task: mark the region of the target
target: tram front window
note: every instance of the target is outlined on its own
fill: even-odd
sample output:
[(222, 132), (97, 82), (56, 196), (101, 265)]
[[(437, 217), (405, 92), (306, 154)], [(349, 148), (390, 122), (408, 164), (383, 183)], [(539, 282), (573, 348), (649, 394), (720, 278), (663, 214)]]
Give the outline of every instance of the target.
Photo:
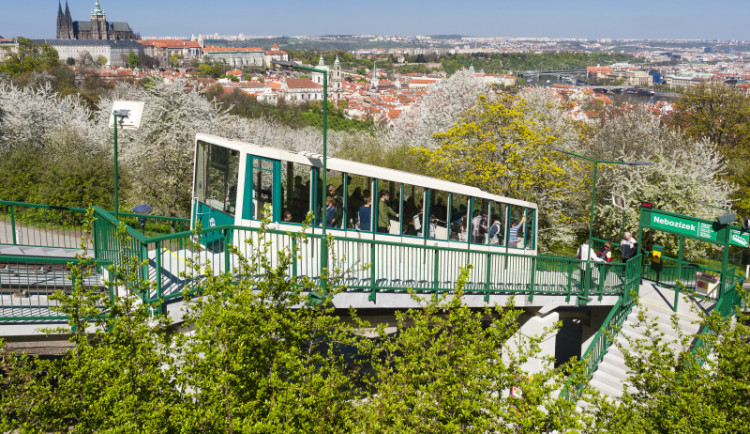
[(236, 209), (237, 188), (239, 163), (239, 152), (203, 142), (199, 142), (196, 165), (195, 195), (199, 202), (203, 203), (216, 210), (221, 211), (233, 217)]

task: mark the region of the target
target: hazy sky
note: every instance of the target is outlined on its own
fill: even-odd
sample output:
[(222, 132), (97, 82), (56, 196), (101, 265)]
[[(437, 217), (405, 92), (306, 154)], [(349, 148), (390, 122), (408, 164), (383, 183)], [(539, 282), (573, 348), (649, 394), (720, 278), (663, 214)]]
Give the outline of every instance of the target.
[[(381, 0), (377, 1), (327, 0), (242, 1), (218, 0), (207, 1), (189, 0), (132, 0), (124, 1), (100, 0), (102, 8), (110, 21), (127, 21), (135, 31), (147, 36), (205, 34), (288, 35), (359, 34), (396, 34), (401, 35), (460, 34), (473, 36), (623, 38), (750, 39), (750, 0), (725, 0), (721, 2), (690, 0), (635, 0), (625, 1), (603, 0), (451, 0)], [(0, 5), (0, 36), (55, 37), (58, 0), (1, 0)], [(69, 0), (73, 20), (89, 20), (95, 0)]]

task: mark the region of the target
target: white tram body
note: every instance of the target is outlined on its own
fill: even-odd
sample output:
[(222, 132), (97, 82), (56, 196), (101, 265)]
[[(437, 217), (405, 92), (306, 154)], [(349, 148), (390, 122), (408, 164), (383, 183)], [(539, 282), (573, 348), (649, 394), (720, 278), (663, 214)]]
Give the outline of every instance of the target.
[[(270, 148), (199, 133), (196, 137), (193, 189), (192, 224), (199, 220), (203, 229), (228, 224), (249, 227), (259, 227), (265, 205), (271, 205), (271, 228), (293, 232), (298, 231), (307, 214), (313, 211), (313, 221), (307, 233), (320, 234), (325, 218), (328, 233), (339, 239), (382, 241), (391, 246), (401, 245), (383, 254), (409, 268), (413, 251), (408, 247), (431, 246), (485, 252), (499, 252), (520, 255), (537, 255), (537, 204), (491, 194), (476, 188), (425, 176), (336, 158), (327, 158), (327, 188), (322, 185), (323, 160), (321, 155)], [(358, 255), (358, 263), (368, 262), (361, 246), (345, 246), (339, 246), (340, 254)], [(219, 241), (220, 233), (201, 239), (207, 245)], [(316, 255), (311, 245), (309, 252), (301, 251), (302, 255)], [(229, 239), (232, 244), (241, 246), (241, 239)], [(426, 258), (420, 258), (419, 267), (424, 269)], [(477, 258), (478, 263), (472, 262), (475, 268), (481, 268), (481, 258)], [(403, 273), (391, 270), (390, 278)], [(309, 269), (309, 273), (316, 274), (318, 270)], [(369, 211), (365, 203), (369, 197)]]

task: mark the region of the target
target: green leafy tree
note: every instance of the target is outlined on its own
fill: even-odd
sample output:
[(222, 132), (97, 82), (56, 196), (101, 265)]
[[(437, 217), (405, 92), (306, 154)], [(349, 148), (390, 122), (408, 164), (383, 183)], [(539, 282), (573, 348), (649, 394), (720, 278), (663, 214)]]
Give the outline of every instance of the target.
[(97, 64), (100, 66), (105, 66), (108, 62), (107, 58), (105, 56), (101, 55), (100, 54), (97, 58)]
[(137, 53), (130, 51), (127, 57), (127, 61), (128, 65), (132, 68), (134, 68), (138, 67), (139, 63), (139, 57)]
[(182, 55), (179, 53), (175, 53), (170, 56), (169, 61), (170, 65), (173, 67), (177, 67), (181, 65), (182, 65), (184, 59)]
[[(3, 378), (5, 392), (2, 397), (3, 412), (0, 425), (4, 431), (19, 429), (25, 432), (67, 431), (72, 432), (170, 432), (171, 413), (179, 395), (173, 383), (170, 335), (166, 333), (167, 317), (151, 318), (150, 306), (141, 304), (135, 294), (150, 290), (151, 283), (138, 279), (137, 272), (144, 264), (138, 260), (125, 256), (123, 263), (110, 269), (115, 280), (102, 287), (86, 284), (97, 264), (82, 255), (77, 264), (71, 267), (74, 285), (70, 293), (58, 292), (52, 297), (58, 304), (53, 308), (69, 317), (67, 326), (53, 331), (69, 334), (72, 347), (60, 360), (43, 360), (6, 355), (12, 375)], [(120, 245), (127, 245), (128, 238), (122, 225), (119, 230)], [(108, 287), (124, 289), (117, 297), (110, 297)]]
[(493, 193), (539, 203), (540, 215), (550, 220), (541, 220), (540, 235), (544, 236), (540, 243), (546, 244), (547, 233), (560, 234), (566, 224), (572, 226), (578, 215), (570, 205), (583, 186), (576, 175), (578, 168), (574, 162), (567, 162), (563, 159), (553, 160), (550, 156), (551, 151), (547, 146), (556, 145), (559, 140), (545, 124), (537, 121), (535, 112), (529, 109), (524, 100), (512, 95), (506, 95), (494, 101), (482, 95), (474, 107), (464, 112), (452, 127), (433, 136), (441, 143), (437, 149), (420, 148), (419, 152), (422, 156), (428, 172), (448, 180), (474, 186)]
[(18, 45), (16, 50), (4, 47), (6, 59), (0, 63), (0, 71), (4, 71), (12, 76), (31, 71), (40, 68), (48, 69), (59, 65), (59, 57), (57, 51), (48, 44), (35, 44), (32, 40), (19, 37), (17, 41)]
[(725, 85), (704, 85), (684, 90), (675, 104), (675, 112), (669, 122), (678, 127), (689, 136), (697, 140), (706, 138), (717, 145), (727, 161), (727, 179), (737, 184), (739, 188), (734, 197), (737, 201), (735, 205), (743, 215), (750, 215), (750, 166), (746, 163), (750, 157), (750, 97), (744, 90)]
[(518, 331), (518, 311), (509, 306), (505, 309), (498, 307), (474, 311), (462, 302), (462, 286), (470, 273), (464, 269), (454, 294), (419, 302), (420, 308), (396, 313), (397, 334), (390, 338), (381, 326), (379, 341), (372, 342), (372, 374), (365, 380), (371, 391), (356, 408), (357, 415), (351, 428), (354, 432), (409, 433), (560, 432), (581, 428), (574, 403), (555, 396), (565, 382), (564, 371), (550, 368), (552, 361), (548, 360), (547, 368), (531, 376), (524, 368), (524, 363), (539, 353), (538, 345), (545, 337), (538, 336), (523, 340), (517, 348), (511, 342)]

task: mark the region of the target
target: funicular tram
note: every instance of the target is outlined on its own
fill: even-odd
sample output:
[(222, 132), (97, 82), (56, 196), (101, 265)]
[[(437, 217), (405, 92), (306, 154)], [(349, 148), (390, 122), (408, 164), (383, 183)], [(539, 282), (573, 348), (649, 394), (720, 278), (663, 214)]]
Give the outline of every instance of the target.
[[(203, 229), (230, 224), (246, 227), (260, 227), (264, 206), (271, 205), (271, 229), (292, 232), (299, 231), (308, 213), (313, 213), (308, 233), (321, 235), (324, 218), (328, 233), (336, 238), (337, 256), (346, 258), (350, 286), (367, 288), (378, 281), (380, 286), (453, 286), (459, 266), (471, 261), (473, 266), (472, 278), (477, 284), (507, 280), (519, 281), (517, 277), (505, 279), (495, 273), (508, 273), (508, 257), (537, 255), (537, 204), (491, 194), (476, 188), (425, 176), (334, 158), (327, 160), (327, 186), (322, 185), (323, 160), (321, 155), (269, 148), (206, 134), (196, 136), (192, 215), (192, 224), (199, 220)], [(200, 240), (207, 248), (228, 242), (242, 249), (244, 239), (254, 236), (249, 231), (235, 231), (207, 233)], [(319, 262), (314, 260), (318, 246), (314, 239), (299, 251), (303, 259), (298, 272), (310, 276), (320, 275)], [(504, 271), (490, 264), (490, 252), (506, 253)], [(442, 250), (440, 261), (425, 249)], [(278, 237), (279, 248), (288, 243), (288, 238)], [(359, 270), (362, 264), (375, 264), (371, 270)], [(462, 252), (450, 260), (450, 252)], [(523, 273), (520, 260), (515, 270)]]

